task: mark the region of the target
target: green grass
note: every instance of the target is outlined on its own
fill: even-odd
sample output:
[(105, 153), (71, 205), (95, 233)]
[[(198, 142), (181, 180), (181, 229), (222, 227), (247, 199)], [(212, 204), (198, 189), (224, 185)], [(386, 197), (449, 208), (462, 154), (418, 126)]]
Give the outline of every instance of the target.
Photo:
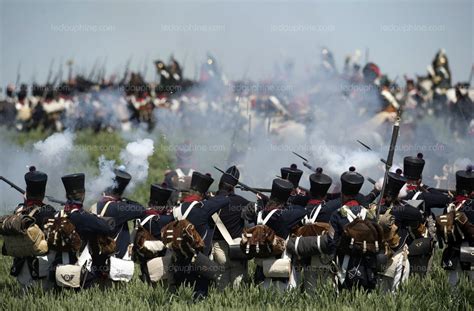
[(456, 288), (451, 288), (447, 282), (447, 275), (439, 266), (439, 255), (437, 258), (434, 270), (430, 276), (424, 279), (412, 278), (397, 294), (388, 294), (382, 293), (378, 290), (371, 293), (360, 291), (342, 291), (338, 297), (330, 285), (325, 285), (310, 293), (301, 293), (295, 290), (290, 292), (280, 293), (251, 285), (247, 285), (235, 290), (227, 289), (221, 293), (212, 287), (209, 297), (205, 300), (197, 303), (192, 300), (192, 294), (190, 288), (181, 288), (175, 294), (160, 286), (152, 287), (141, 282), (136, 274), (130, 284), (115, 284), (112, 288), (106, 289), (92, 288), (78, 292), (67, 290), (43, 292), (40, 288), (36, 288), (27, 294), (23, 294), (15, 279), (9, 276), (11, 258), (0, 256), (0, 310), (67, 310), (88, 309), (92, 307), (96, 309), (156, 310), (162, 308), (172, 310), (192, 309), (197, 310), (224, 309), (237, 309), (254, 310), (258, 309), (277, 310), (315, 310), (319, 309), (332, 310), (472, 310), (474, 306), (474, 289), (471, 283), (464, 278)]

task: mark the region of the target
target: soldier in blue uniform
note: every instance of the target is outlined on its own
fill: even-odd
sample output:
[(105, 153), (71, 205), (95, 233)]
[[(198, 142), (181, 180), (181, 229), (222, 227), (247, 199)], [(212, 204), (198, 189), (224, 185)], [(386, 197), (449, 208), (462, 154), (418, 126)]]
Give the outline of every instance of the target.
[[(163, 227), (174, 220), (172, 213), (172, 206), (169, 205), (169, 200), (174, 190), (155, 184), (150, 185), (150, 195), (148, 204), (149, 210), (147, 212), (148, 216), (142, 216), (140, 225), (146, 230), (155, 238), (162, 241), (161, 231)], [(149, 258), (144, 258), (140, 254), (137, 258), (140, 265), (143, 280), (149, 281), (149, 275), (146, 263)], [(164, 256), (166, 253), (166, 248), (165, 250), (157, 253), (156, 256)]]
[[(89, 251), (89, 244), (96, 239), (97, 235), (112, 236), (115, 228), (115, 223), (113, 219), (102, 218), (94, 214), (85, 211), (83, 207), (83, 202), (85, 198), (85, 175), (81, 173), (67, 175), (60, 177), (65, 188), (67, 201), (64, 207), (64, 214), (75, 227), (75, 231), (79, 234), (82, 243), (81, 248), (81, 252), (85, 251)], [(59, 264), (75, 264), (78, 258), (76, 253), (68, 253), (66, 258), (62, 254), (58, 253), (52, 266)], [(98, 276), (94, 271), (90, 271), (93, 273), (88, 273), (83, 287), (89, 287)]]
[[(107, 188), (99, 202), (92, 208), (93, 212), (104, 217), (111, 217), (115, 222), (115, 226), (112, 235), (115, 239), (116, 243), (116, 252), (115, 256), (122, 259), (129, 250), (130, 240), (130, 232), (128, 224), (129, 220), (139, 219), (147, 215), (146, 209), (138, 203), (122, 198), (123, 193), (132, 178), (130, 174), (122, 170), (116, 169), (114, 171), (115, 174), (113, 186)], [(93, 265), (100, 274), (102, 278), (106, 278), (108, 269), (106, 263), (109, 256), (101, 254), (93, 250)], [(106, 209), (104, 213), (103, 209)]]
[(64, 207), (64, 211), (76, 228), (76, 230), (81, 237), (81, 239), (84, 243), (90, 240), (94, 236), (98, 234), (111, 235), (113, 234), (113, 230), (115, 226), (113, 219), (109, 219), (107, 220), (91, 213), (86, 212), (83, 208), (83, 203), (85, 196), (85, 175), (81, 173), (67, 175), (60, 177), (65, 188), (67, 201)]
[[(473, 254), (474, 240), (474, 173), (471, 165), (465, 170), (456, 171), (456, 195), (452, 203), (445, 210), (443, 214), (454, 213), (455, 222), (453, 235), (457, 235), (455, 240), (450, 236), (445, 237), (445, 234), (440, 234), (443, 242), (447, 244), (443, 252), (442, 259), (442, 267), (449, 272), (449, 282), (452, 286), (456, 286), (462, 274), (464, 274), (474, 283), (474, 258)], [(443, 228), (438, 228), (438, 232), (444, 232)], [(458, 230), (462, 231), (462, 235), (456, 232)]]
[[(254, 203), (249, 202), (248, 200), (234, 193), (234, 187), (236, 186), (240, 176), (239, 170), (234, 165), (226, 170), (226, 173), (221, 176), (216, 197), (227, 197), (230, 203), (222, 209), (215, 217), (219, 218), (228, 234), (232, 240), (241, 237), (245, 225), (245, 221), (243, 215), (247, 214), (246, 209), (254, 210)], [(217, 286), (221, 291), (230, 284), (234, 287), (239, 286), (243, 280), (247, 278), (247, 260), (237, 259), (231, 258), (229, 252), (229, 245), (224, 236), (218, 227), (216, 227), (213, 240), (212, 254), (213, 260), (220, 264), (222, 268), (217, 282)]]
[[(288, 205), (288, 200), (294, 188), (293, 184), (287, 180), (283, 179), (273, 179), (271, 194), (268, 201), (264, 206), (261, 212), (261, 218), (264, 219), (271, 213), (273, 213), (265, 224), (273, 230), (277, 236), (286, 240), (294, 228), (296, 228), (306, 213), (304, 206), (292, 205)], [(269, 285), (268, 282), (271, 281), (275, 283), (278, 288), (280, 285), (287, 286), (288, 278), (278, 279), (273, 278), (270, 280), (266, 279), (264, 275), (262, 266), (257, 265), (254, 280), (257, 284), (261, 282), (265, 281), (265, 285)]]
[[(424, 255), (419, 255), (427, 257), (427, 259), (415, 264), (413, 254), (419, 252), (413, 250), (410, 255), (411, 273), (415, 273), (424, 276), (430, 271), (431, 267), (432, 254), (434, 250), (437, 239), (435, 218), (432, 210), (436, 208), (444, 208), (450, 203), (451, 199), (449, 196), (427, 186), (422, 183), (422, 174), (425, 163), (422, 153), (418, 153), (416, 157), (408, 156), (404, 158), (404, 163), (403, 174), (407, 179), (406, 188), (407, 194), (401, 199), (406, 200), (423, 200), (422, 204), (417, 206), (419, 206), (423, 215), (423, 223), (426, 228), (424, 233), (422, 233), (425, 238), (430, 238), (432, 247), (423, 247)], [(420, 244), (421, 240), (412, 246), (420, 245), (420, 249), (425, 244)], [(416, 233), (416, 231), (410, 235), (414, 241)], [(405, 212), (404, 218), (411, 222), (407, 217)], [(407, 243), (411, 246), (411, 240)], [(423, 243), (428, 243), (427, 239)]]
[[(35, 219), (35, 223), (39, 226), (41, 230), (44, 230), (44, 226), (49, 218), (53, 218), (56, 212), (52, 206), (43, 203), (48, 176), (44, 173), (36, 170), (35, 166), (31, 166), (28, 173), (26, 173), (24, 177), (26, 184), (26, 190), (24, 203), (18, 205), (14, 212), (15, 214), (30, 215)], [(38, 277), (35, 271), (31, 268), (35, 257), (26, 257), (24, 258), (14, 258), (10, 274), (18, 279), (21, 285), (26, 287), (32, 285)], [(42, 285), (48, 287), (46, 283)]]
[(309, 179), (310, 183), (310, 198), (306, 205), (306, 216), (311, 219), (320, 205), (321, 207), (315, 220), (316, 221), (329, 223), (330, 218), (333, 212), (340, 207), (335, 204), (328, 204), (332, 201), (327, 202), (327, 193), (332, 183), (332, 179), (328, 175), (324, 174), (322, 168), (317, 168), (317, 172), (311, 175)]
[(332, 214), (330, 219), (330, 223), (332, 230), (328, 238), (328, 245), (331, 253), (336, 257), (336, 261), (338, 268), (338, 283), (340, 288), (362, 287), (369, 290), (375, 288), (376, 280), (375, 269), (373, 259), (365, 256), (360, 256), (357, 254), (349, 254), (341, 251), (347, 247), (341, 247), (341, 240), (345, 226), (353, 221), (356, 217), (364, 219), (368, 216), (367, 210), (355, 199), (360, 190), (364, 182), (364, 177), (360, 174), (356, 172), (354, 167), (350, 167), (349, 170), (341, 175), (341, 201), (342, 207)]
[(422, 183), (422, 173), (425, 165), (425, 161), (423, 158), (423, 154), (418, 153), (416, 157), (408, 156), (404, 158), (403, 174), (407, 179), (406, 187), (407, 193), (402, 199), (407, 200), (424, 200), (424, 213), (425, 217), (432, 215), (431, 209), (436, 208), (444, 208), (450, 203), (451, 199), (446, 195), (441, 192), (427, 186)]
[[(204, 241), (205, 245), (202, 255), (209, 256), (211, 250), (214, 227), (211, 227), (212, 215), (219, 211), (229, 204), (229, 199), (225, 196), (218, 196), (208, 199), (205, 197), (207, 192), (214, 180), (210, 175), (197, 172), (193, 172), (191, 183), (190, 192), (184, 197), (181, 205), (174, 208), (173, 213), (177, 220), (185, 219), (192, 223), (199, 234)], [(210, 280), (201, 274), (191, 264), (191, 258), (178, 258), (175, 264), (176, 268), (173, 272), (173, 277), (177, 287), (184, 284), (193, 286), (194, 296), (197, 299), (207, 296)]]
[[(152, 215), (156, 215), (156, 217), (151, 218), (149, 222), (143, 225), (145, 228), (149, 228), (149, 232), (156, 238), (161, 239), (161, 229), (169, 223), (174, 220), (172, 213), (172, 209), (173, 207), (168, 204), (170, 198), (174, 191), (174, 190), (168, 188), (157, 184), (152, 184), (150, 187), (150, 195), (148, 205), (150, 211), (147, 212), (147, 214)], [(143, 220), (148, 216), (145, 216), (140, 219)]]
[(401, 169), (396, 172), (389, 172), (387, 182), (381, 203), (379, 224), (381, 225), (386, 237), (388, 237), (387, 243), (392, 253), (391, 258), (391, 265), (379, 273), (379, 281), (383, 289), (387, 291), (395, 291), (401, 283), (407, 280), (410, 269), (410, 265), (408, 259), (408, 245), (413, 241), (410, 236), (409, 225), (416, 224), (421, 224), (422, 218), (422, 214), (413, 207), (409, 206), (403, 201), (399, 199), (399, 192), (406, 182), (406, 178), (401, 175)]
[[(312, 224), (316, 222), (320, 222), (329, 223), (332, 213), (338, 209), (338, 205), (327, 201), (327, 193), (332, 183), (331, 177), (323, 173), (323, 168), (317, 168), (315, 173), (310, 175), (310, 199), (305, 207), (306, 211), (306, 215), (302, 221), (302, 225)], [(317, 255), (310, 257), (302, 258), (301, 261), (303, 272), (303, 289), (307, 291), (314, 290), (317, 284), (329, 280), (331, 276), (330, 265), (329, 265), (331, 258), (325, 255)]]

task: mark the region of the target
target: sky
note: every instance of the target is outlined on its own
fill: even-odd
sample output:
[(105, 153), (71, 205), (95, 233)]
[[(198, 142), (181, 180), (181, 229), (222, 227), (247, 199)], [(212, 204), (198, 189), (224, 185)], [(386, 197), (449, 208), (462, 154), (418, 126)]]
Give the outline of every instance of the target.
[(168, 60), (171, 54), (184, 66), (184, 75), (192, 78), (207, 52), (211, 52), (230, 79), (240, 79), (245, 76), (254, 80), (271, 76), (276, 62), (282, 63), (287, 58), (294, 59), (296, 75), (303, 75), (306, 69), (319, 63), (319, 50), (325, 46), (333, 50), (338, 68), (342, 68), (344, 57), (358, 49), (362, 51), (362, 62), (366, 57), (380, 66), (382, 71), (391, 77), (426, 73), (426, 68), (441, 47), (447, 50), (454, 81), (467, 80), (473, 61), (473, 29), (474, 1), (452, 0), (436, 1), (352, 1), (212, 1), (208, 0), (174, 1), (81, 1), (74, 0), (48, 1), (0, 0), (0, 85), (15, 81), (19, 67), (22, 82), (45, 81), (52, 59), (54, 71), (69, 59), (73, 60), (76, 71), (89, 71), (95, 62), (106, 65), (108, 73), (123, 72), (127, 59), (131, 58), (131, 69), (142, 70), (148, 63), (147, 78), (153, 79), (152, 61), (158, 59)]

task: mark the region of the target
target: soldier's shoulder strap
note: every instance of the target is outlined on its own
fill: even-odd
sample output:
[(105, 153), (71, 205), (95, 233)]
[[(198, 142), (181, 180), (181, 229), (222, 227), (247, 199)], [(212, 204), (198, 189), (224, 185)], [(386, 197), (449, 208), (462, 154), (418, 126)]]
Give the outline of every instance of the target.
[(38, 207), (33, 208), (29, 213), (28, 216), (33, 217), (35, 213), (36, 214), (39, 210), (40, 208)]
[(274, 213), (278, 211), (278, 209), (274, 209), (270, 211), (264, 219), (263, 216), (263, 211), (259, 211), (257, 217), (257, 225), (266, 225), (266, 224), (270, 219), (273, 215)]
[(92, 213), (97, 215), (97, 202), (95, 203), (91, 206), (89, 211)]
[(100, 216), (103, 217), (104, 217), (107, 210), (111, 202), (112, 204), (112, 201), (107, 201), (101, 211)]
[(183, 171), (179, 168), (178, 168), (176, 169), (175, 170), (175, 171), (178, 177), (181, 178), (185, 177), (185, 175)]
[(311, 217), (305, 216), (303, 220), (303, 223), (306, 224), (314, 224), (322, 208), (323, 204), (324, 203), (320, 203), (315, 209), (314, 207), (311, 213), (312, 216)]
[(365, 207), (361, 206), (361, 211), (356, 215), (354, 214), (348, 206), (345, 205), (341, 207), (341, 214), (345, 217), (351, 222), (352, 222), (357, 218), (359, 218), (363, 220), (366, 218), (367, 214), (367, 210)]
[(182, 210), (182, 204), (178, 205), (177, 207), (173, 208), (173, 215), (176, 220), (182, 220), (187, 218), (191, 211), (197, 204), (202, 203), (199, 201), (193, 201), (188, 207), (183, 215)]
[(417, 200), (418, 198), (422, 193), (422, 191), (417, 191), (412, 198), (412, 200)]

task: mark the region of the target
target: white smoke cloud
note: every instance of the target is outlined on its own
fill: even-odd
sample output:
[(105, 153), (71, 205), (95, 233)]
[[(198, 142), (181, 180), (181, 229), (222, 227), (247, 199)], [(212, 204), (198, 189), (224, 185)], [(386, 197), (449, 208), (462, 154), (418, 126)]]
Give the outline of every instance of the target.
[(113, 185), (114, 175), (114, 169), (117, 168), (127, 171), (132, 177), (130, 182), (126, 189), (126, 192), (130, 193), (137, 185), (145, 181), (148, 177), (149, 163), (148, 158), (154, 153), (154, 144), (153, 140), (147, 138), (145, 139), (140, 139), (136, 141), (128, 143), (126, 147), (120, 153), (121, 166), (113, 160), (108, 160), (102, 155), (98, 158), (99, 175), (86, 181), (86, 188), (88, 199), (88, 203), (90, 203), (98, 200), (105, 189)]
[(134, 142), (128, 143), (125, 149), (121, 151), (120, 156), (122, 163), (125, 167), (126, 171), (132, 175), (132, 179), (126, 190), (130, 191), (133, 190), (136, 185), (143, 182), (147, 179), (149, 166), (148, 158), (153, 154), (154, 150), (154, 144), (153, 140), (146, 138), (147, 139), (138, 140)]
[[(55, 133), (43, 140), (27, 146), (23, 147), (16, 146), (3, 137), (9, 137), (6, 133), (2, 132), (0, 136), (2, 138), (0, 145), (2, 152), (1, 160), (2, 164), (0, 174), (9, 179), (23, 189), (25, 188), (24, 174), (28, 171), (28, 166), (35, 166), (37, 170), (44, 172), (48, 175), (48, 181), (45, 193), (58, 199), (63, 199), (65, 195), (64, 189), (60, 177), (66, 173), (70, 167), (72, 155), (77, 159), (81, 158), (82, 152), (74, 146), (75, 135), (71, 132)], [(22, 202), (22, 196), (17, 192), (4, 183), (0, 182), (0, 214), (12, 211), (18, 203)]]
[(86, 193), (89, 201), (93, 201), (98, 200), (103, 191), (107, 188), (111, 186), (113, 182), (114, 176), (115, 160), (107, 160), (104, 155), (101, 155), (98, 160), (99, 171), (99, 175), (94, 178), (90, 179), (86, 179)]
[(70, 132), (65, 132), (61, 133), (57, 133), (53, 134), (43, 141), (38, 141), (33, 145), (34, 149), (33, 153), (38, 155), (37, 162), (40, 168), (45, 167), (45, 168), (62, 167), (67, 163), (70, 153), (74, 147), (74, 141), (75, 135)]

